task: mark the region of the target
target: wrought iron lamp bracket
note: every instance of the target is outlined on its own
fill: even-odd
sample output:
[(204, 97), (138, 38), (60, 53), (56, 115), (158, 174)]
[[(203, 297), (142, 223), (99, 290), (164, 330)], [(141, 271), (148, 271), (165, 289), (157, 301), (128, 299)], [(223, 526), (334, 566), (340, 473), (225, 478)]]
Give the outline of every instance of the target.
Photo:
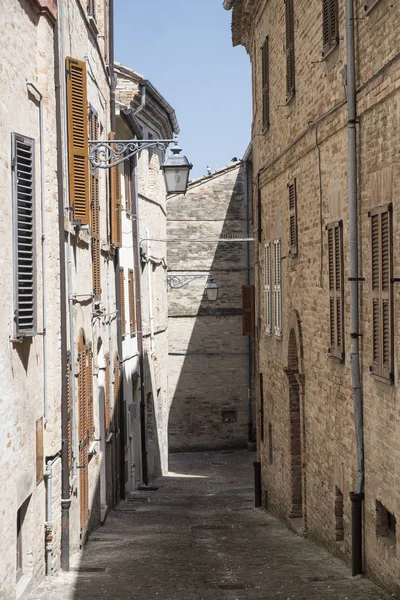
[(177, 140), (173, 139), (161, 140), (162, 139), (152, 140), (89, 140), (89, 159), (93, 168), (109, 169), (118, 165), (127, 159), (137, 154), (143, 150), (155, 148), (165, 150), (169, 144), (173, 143), (177, 144)]
[(179, 275), (167, 275), (167, 282), (168, 290), (179, 289), (186, 286), (191, 282), (197, 279), (208, 278), (210, 273), (203, 273), (201, 274)]

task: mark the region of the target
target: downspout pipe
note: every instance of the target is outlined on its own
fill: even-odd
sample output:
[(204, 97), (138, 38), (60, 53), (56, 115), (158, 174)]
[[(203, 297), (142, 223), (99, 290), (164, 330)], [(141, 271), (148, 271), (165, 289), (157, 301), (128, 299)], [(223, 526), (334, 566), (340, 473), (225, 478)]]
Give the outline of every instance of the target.
[[(248, 420), (248, 442), (253, 442), (252, 403), (252, 341), (251, 336), (247, 336), (248, 363)], [(249, 179), (248, 166), (248, 162), (245, 158), (244, 163), (244, 200), (246, 224), (246, 238), (250, 238), (249, 208), (248, 177)], [(250, 273), (250, 245), (247, 240), (245, 247), (246, 261), (246, 282), (249, 286), (251, 282)]]
[[(58, 23), (55, 28), (54, 41), (56, 103), (56, 123), (57, 145), (58, 197), (59, 256), (60, 272), (60, 326), (61, 348), (61, 425), (62, 447), (61, 451), (62, 465), (61, 531), (61, 567), (63, 571), (69, 571), (70, 563), (70, 508), (71, 504), (69, 475), (68, 420), (67, 375), (67, 326), (66, 322), (67, 308), (67, 293), (64, 218), (64, 212), (69, 198), (68, 175), (68, 163), (66, 151), (67, 146), (66, 135), (66, 116), (61, 107), (66, 100), (65, 71), (65, 49), (63, 28), (64, 24), (64, 0), (58, 0), (59, 14), (58, 21), (61, 33), (61, 49), (60, 44)], [(74, 345), (70, 347), (71, 355), (71, 381), (74, 382)], [(75, 415), (75, 388), (72, 384), (71, 389), (72, 410)], [(65, 171), (66, 177), (65, 199), (63, 175)], [(73, 329), (70, 312), (70, 325)], [(62, 63), (60, 67), (60, 50)], [(68, 237), (70, 250), (70, 237)], [(67, 285), (70, 286), (70, 278)]]
[(356, 129), (357, 117), (356, 94), (355, 59), (354, 11), (353, 0), (345, 0), (346, 28), (348, 125), (348, 186), (349, 208), (349, 262), (350, 312), (350, 333), (351, 343), (350, 356), (354, 411), (357, 455), (357, 469), (355, 485), (355, 491), (350, 496), (352, 503), (352, 576), (362, 573), (362, 504), (364, 496), (364, 450), (363, 417), (363, 403), (360, 370), (359, 341), (359, 274), (358, 253), (359, 249), (358, 230), (357, 173), (357, 150)]
[(146, 425), (145, 381), (144, 365), (143, 342), (142, 307), (141, 299), (142, 295), (141, 290), (140, 249), (139, 216), (138, 179), (138, 159), (136, 154), (131, 160), (131, 179), (134, 196), (132, 220), (132, 236), (134, 260), (135, 292), (135, 302), (137, 329), (137, 337), (139, 360), (140, 384), (140, 421), (141, 441), (142, 463), (142, 475), (143, 484), (147, 486), (148, 482), (147, 446)]
[(46, 505), (45, 539), (46, 567), (46, 576), (51, 576), (52, 573), (51, 568), (51, 560), (53, 548), (53, 513), (52, 509), (53, 495), (53, 467), (60, 456), (60, 452), (55, 457), (48, 459), (46, 463), (46, 469), (44, 473), (44, 478), (47, 484)]
[(27, 88), (32, 88), (39, 98), (40, 153), (40, 171), (41, 193), (41, 238), (42, 260), (42, 295), (43, 345), (43, 406), (44, 424), (46, 424), (48, 419), (48, 392), (47, 369), (47, 317), (46, 306), (47, 288), (46, 265), (45, 245), (46, 240), (45, 205), (45, 194), (44, 149), (44, 126), (43, 103), (43, 95), (32, 81), (26, 81)]

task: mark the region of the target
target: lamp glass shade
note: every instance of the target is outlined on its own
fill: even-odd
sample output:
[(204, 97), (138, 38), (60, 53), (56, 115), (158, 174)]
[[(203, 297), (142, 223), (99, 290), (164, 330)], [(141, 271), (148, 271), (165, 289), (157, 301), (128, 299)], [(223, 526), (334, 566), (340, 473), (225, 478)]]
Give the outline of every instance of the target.
[(176, 147), (172, 149), (172, 155), (169, 156), (161, 167), (163, 171), (164, 175), (167, 194), (175, 194), (186, 193), (189, 179), (189, 174), (192, 167), (186, 156), (180, 156), (181, 149)]
[(207, 282), (206, 289), (207, 297), (209, 301), (216, 301), (218, 297), (219, 289), (218, 285), (211, 279), (208, 283)]

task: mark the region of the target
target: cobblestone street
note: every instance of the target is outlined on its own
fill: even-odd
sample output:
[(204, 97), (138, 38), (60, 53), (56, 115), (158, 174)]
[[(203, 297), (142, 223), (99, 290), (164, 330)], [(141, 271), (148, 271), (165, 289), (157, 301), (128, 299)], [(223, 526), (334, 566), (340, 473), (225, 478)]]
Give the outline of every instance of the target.
[(263, 511), (253, 508), (252, 464), (253, 455), (244, 450), (231, 453), (174, 454), (170, 461), (170, 476), (157, 481), (158, 490), (138, 492), (109, 515), (105, 526), (93, 533), (82, 556), (74, 559), (72, 572), (57, 577), (29, 596), (29, 600), (98, 600), (106, 597), (115, 600), (256, 600), (315, 600), (325, 598), (345, 600), (384, 599), (391, 597), (365, 579), (353, 579), (345, 565), (314, 544), (292, 533), (281, 523)]

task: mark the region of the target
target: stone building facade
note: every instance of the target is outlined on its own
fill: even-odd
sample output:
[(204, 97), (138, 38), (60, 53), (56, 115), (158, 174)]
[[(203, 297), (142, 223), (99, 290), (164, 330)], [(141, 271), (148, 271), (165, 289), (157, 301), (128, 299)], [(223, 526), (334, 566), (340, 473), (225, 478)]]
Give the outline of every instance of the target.
[[(169, 443), (171, 452), (238, 447), (244, 447), (252, 433), (251, 376), (252, 347), (248, 337), (242, 335), (242, 286), (250, 284), (250, 243), (241, 241), (217, 241), (226, 238), (248, 239), (249, 221), (246, 162), (236, 161), (210, 175), (191, 181), (184, 197), (171, 197), (167, 203), (168, 266), (168, 305), (169, 335), (168, 339), (170, 408), (169, 415)], [(205, 288), (210, 274), (219, 287), (218, 300), (208, 300)]]
[[(232, 31), (234, 45), (243, 44), (250, 57), (253, 75), (253, 179), (256, 247), (255, 266), (257, 334), (257, 379), (258, 451), (262, 466), (263, 501), (269, 509), (286, 519), (293, 519), (296, 525), (349, 562), (352, 544), (350, 492), (355, 490), (357, 454), (350, 361), (350, 269), (348, 124), (356, 127), (357, 177), (359, 326), (365, 481), (362, 530), (364, 571), (397, 592), (399, 588), (399, 533), (400, 495), (396, 484), (399, 426), (397, 407), (399, 338), (397, 328), (399, 305), (396, 264), (400, 238), (397, 231), (399, 148), (399, 38), (400, 5), (386, 0), (353, 1), (354, 18), (349, 14), (349, 1), (296, 0), (240, 0), (224, 3), (226, 8), (233, 4)], [(346, 51), (353, 24), (355, 37), (356, 119), (348, 121), (349, 66)]]
[[(166, 474), (168, 469), (168, 438), (167, 340), (168, 330), (166, 276), (166, 196), (164, 180), (160, 167), (165, 158), (164, 148), (148, 148), (139, 153), (139, 159), (125, 163), (121, 187), (123, 195), (123, 243), (121, 251), (121, 265), (126, 272), (125, 279), (128, 285), (129, 273), (140, 280), (140, 288), (136, 287), (136, 299), (140, 289), (140, 304), (135, 303), (136, 314), (141, 313), (140, 327), (136, 321), (130, 332), (125, 328), (123, 344), (124, 376), (124, 400), (131, 439), (127, 440), (125, 461), (128, 472), (135, 471), (136, 483), (147, 481), (160, 474)], [(138, 137), (144, 140), (161, 139), (171, 139), (180, 132), (174, 110), (147, 79), (128, 68), (116, 63), (115, 72), (117, 76), (118, 132), (122, 139)], [(138, 246), (138, 255), (134, 256), (132, 252), (132, 242)], [(143, 362), (140, 366), (138, 342), (143, 354)], [(131, 301), (126, 293), (126, 316)]]

